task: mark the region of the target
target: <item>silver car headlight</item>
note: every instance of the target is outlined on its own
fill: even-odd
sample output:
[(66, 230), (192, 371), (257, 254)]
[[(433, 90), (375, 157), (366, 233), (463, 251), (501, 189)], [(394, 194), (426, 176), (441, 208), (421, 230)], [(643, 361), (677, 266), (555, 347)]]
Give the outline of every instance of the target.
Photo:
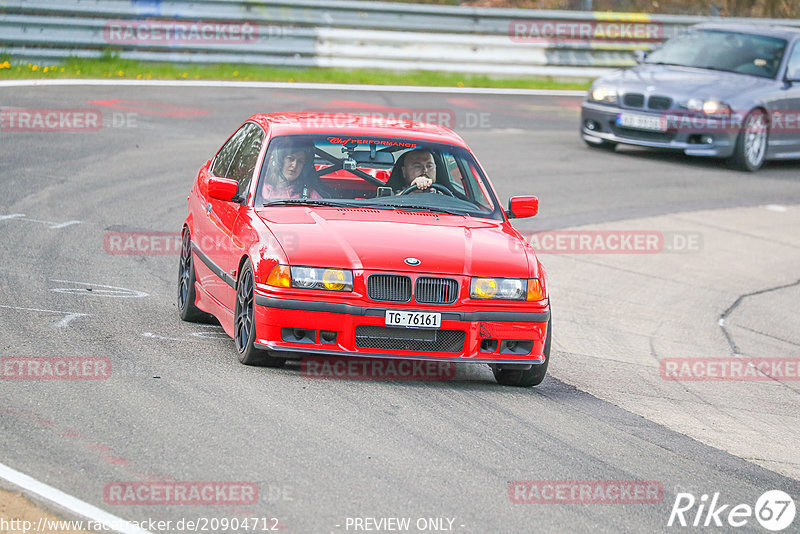
[(682, 103), (682, 107), (691, 111), (702, 112), (707, 115), (728, 115), (732, 112), (730, 106), (723, 102), (722, 102), (715, 98), (704, 99), (694, 98), (690, 98), (686, 102)]
[(591, 88), (589, 92), (589, 98), (593, 101), (606, 104), (616, 104), (618, 100), (617, 89), (609, 86), (599, 85), (598, 86)]

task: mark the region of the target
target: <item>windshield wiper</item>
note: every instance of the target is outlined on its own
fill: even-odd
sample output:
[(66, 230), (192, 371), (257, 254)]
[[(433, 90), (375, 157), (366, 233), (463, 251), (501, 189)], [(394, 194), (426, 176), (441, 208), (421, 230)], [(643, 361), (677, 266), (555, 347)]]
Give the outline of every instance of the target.
[(659, 61), (652, 62), (646, 61), (644, 63), (648, 65), (656, 65), (675, 66), (679, 66), (684, 67), (688, 66), (688, 65), (669, 62)]
[(469, 216), (469, 213), (450, 210), (445, 208), (421, 205), (398, 205), (376, 204), (371, 207), (390, 207), (398, 211), (421, 210), (425, 211), (436, 212), (460, 216)]
[(726, 72), (736, 73), (737, 72), (729, 69), (725, 69), (709, 65), (709, 66), (698, 67), (698, 68), (702, 68), (708, 70)]
[(262, 207), (294, 205), (326, 206), (335, 207), (341, 207), (346, 205), (342, 203), (316, 199), (308, 199), (298, 198), (296, 199), (285, 199), (268, 201), (263, 203)]

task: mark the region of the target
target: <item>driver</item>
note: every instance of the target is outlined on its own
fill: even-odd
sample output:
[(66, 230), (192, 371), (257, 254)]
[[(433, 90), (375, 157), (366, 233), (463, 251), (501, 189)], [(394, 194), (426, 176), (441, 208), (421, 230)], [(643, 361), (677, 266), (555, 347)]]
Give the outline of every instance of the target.
[(402, 160), (402, 165), (399, 169), (402, 176), (402, 182), (396, 179), (395, 173), (386, 185), (399, 192), (411, 186), (416, 186), (419, 191), (427, 189), (436, 181), (436, 166), (432, 152), (426, 149), (414, 149), (401, 156)]

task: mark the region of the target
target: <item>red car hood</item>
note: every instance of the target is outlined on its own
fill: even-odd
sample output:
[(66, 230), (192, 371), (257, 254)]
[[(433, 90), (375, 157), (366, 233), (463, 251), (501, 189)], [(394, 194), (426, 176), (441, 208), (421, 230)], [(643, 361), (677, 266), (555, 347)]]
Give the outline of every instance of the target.
[[(512, 229), (503, 221), (421, 212), (397, 212), (386, 210), (347, 208), (272, 207), (256, 210), (259, 216), (279, 240), (291, 265), (352, 268), (359, 269), (525, 278), (529, 275), (528, 259), (522, 242), (512, 233)], [(422, 261), (418, 267), (411, 267), (403, 261), (411, 256)]]

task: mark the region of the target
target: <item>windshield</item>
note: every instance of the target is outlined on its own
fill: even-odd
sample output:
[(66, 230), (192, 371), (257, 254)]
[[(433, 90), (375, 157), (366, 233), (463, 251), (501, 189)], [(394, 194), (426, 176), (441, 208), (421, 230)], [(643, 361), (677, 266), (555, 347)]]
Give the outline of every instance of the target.
[(771, 78), (776, 76), (787, 44), (785, 40), (771, 37), (726, 31), (708, 30), (688, 31), (671, 39), (660, 48), (649, 55), (644, 63), (651, 64), (664, 64), (693, 67), (733, 72)]
[(502, 219), (502, 211), (478, 165), (468, 150), (452, 145), (423, 142), (411, 139), (317, 135), (294, 135), (272, 138), (259, 176), (255, 206), (281, 206), (301, 204), (340, 207), (349, 206), (378, 209), (424, 211)]

